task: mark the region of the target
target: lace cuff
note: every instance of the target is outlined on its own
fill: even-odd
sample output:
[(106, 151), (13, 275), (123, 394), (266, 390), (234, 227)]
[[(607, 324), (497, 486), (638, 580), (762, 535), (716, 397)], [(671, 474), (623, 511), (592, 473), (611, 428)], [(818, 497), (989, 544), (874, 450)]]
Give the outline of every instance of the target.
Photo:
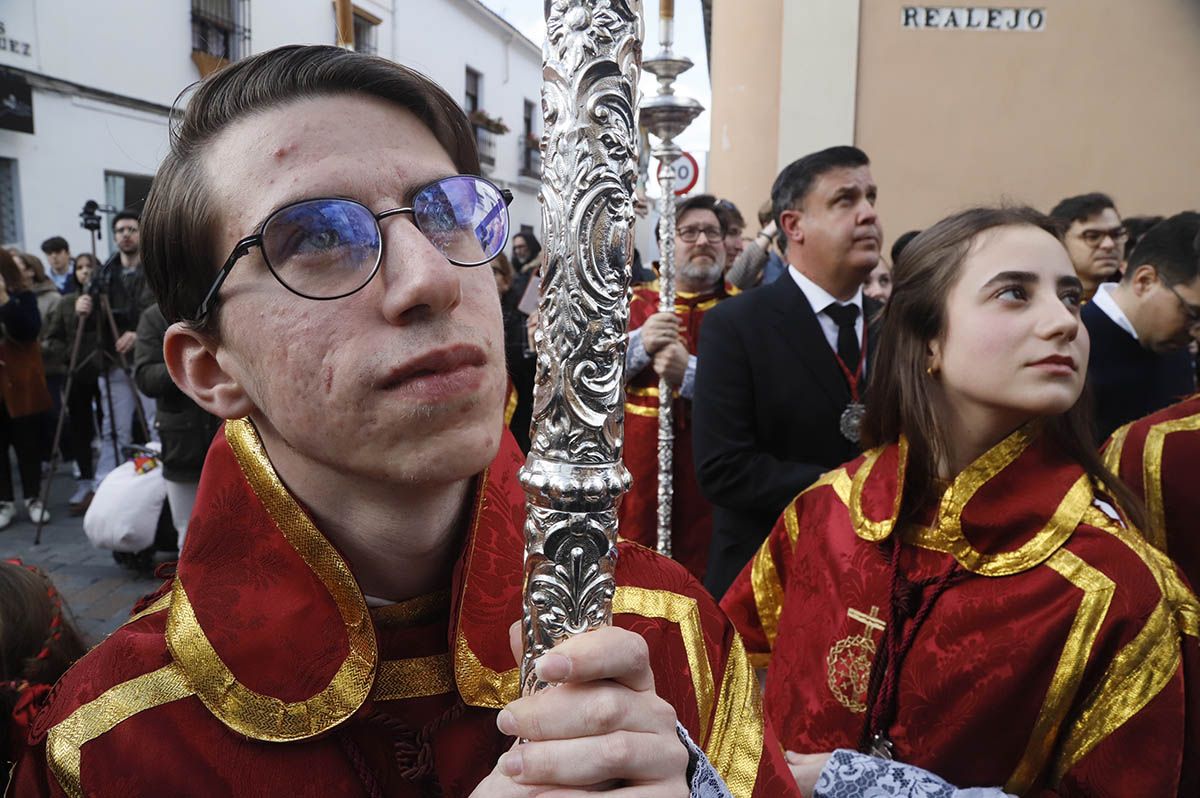
[(731, 793), (702, 750), (692, 741), (685, 728), (677, 722), (677, 734), (689, 753), (689, 762), (687, 775), (691, 798), (733, 798)]
[(647, 352), (642, 341), (642, 330), (639, 328), (629, 333), (629, 338), (626, 353), (626, 383), (651, 364), (652, 358)]
[(893, 798), (1005, 798), (1009, 795), (998, 788), (975, 788), (959, 790), (936, 775), (915, 766), (874, 757), (854, 751), (841, 749), (834, 751), (820, 774), (814, 793), (814, 798), (855, 798), (866, 795)]

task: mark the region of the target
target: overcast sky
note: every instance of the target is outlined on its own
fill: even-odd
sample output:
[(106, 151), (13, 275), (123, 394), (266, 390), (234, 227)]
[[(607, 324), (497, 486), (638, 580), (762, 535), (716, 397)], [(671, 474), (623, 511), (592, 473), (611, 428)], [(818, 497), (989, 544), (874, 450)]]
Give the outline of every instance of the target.
[[(675, 52), (693, 59), (695, 66), (676, 81), (676, 92), (698, 99), (707, 109), (711, 107), (711, 91), (704, 43), (703, 22), (700, 0), (678, 0), (675, 4)], [(487, 6), (502, 16), (540, 46), (545, 39), (544, 0), (480, 0)], [(702, 153), (708, 151), (710, 118), (707, 110), (680, 136), (679, 141), (684, 150), (694, 153)], [(643, 13), (647, 17), (643, 56), (647, 57), (656, 54), (660, 48), (658, 41), (658, 3), (653, 0), (643, 0)], [(657, 93), (657, 83), (652, 75), (644, 73), (641, 88), (643, 95)]]

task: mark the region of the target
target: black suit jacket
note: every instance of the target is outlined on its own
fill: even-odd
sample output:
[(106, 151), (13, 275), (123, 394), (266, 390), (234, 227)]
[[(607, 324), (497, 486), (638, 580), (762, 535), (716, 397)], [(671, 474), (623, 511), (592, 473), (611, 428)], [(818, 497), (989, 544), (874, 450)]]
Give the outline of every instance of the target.
[(1090, 353), (1087, 376), (1094, 401), (1097, 443), (1103, 442), (1120, 426), (1166, 407), (1190, 395), (1196, 388), (1192, 358), (1188, 349), (1161, 353), (1148, 350), (1093, 302), (1083, 308), (1081, 316), (1090, 336)]
[[(850, 390), (813, 309), (793, 279), (785, 274), (780, 280), (720, 303), (707, 313), (701, 326), (693, 410), (693, 437), (696, 472), (701, 489), (714, 506), (714, 526), (705, 586), (719, 598), (758, 548), (787, 504), (823, 473), (859, 455), (860, 449), (842, 436), (839, 421), (851, 398)], [(872, 370), (879, 325), (871, 323), (882, 305), (864, 296), (864, 310), (868, 322), (867, 377)]]

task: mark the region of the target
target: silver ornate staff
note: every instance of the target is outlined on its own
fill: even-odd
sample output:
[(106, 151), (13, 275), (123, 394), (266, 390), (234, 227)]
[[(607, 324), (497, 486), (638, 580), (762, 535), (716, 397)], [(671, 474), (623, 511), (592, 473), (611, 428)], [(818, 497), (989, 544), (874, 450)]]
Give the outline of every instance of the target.
[(535, 343), (537, 357), (531, 451), (519, 477), (527, 494), (524, 636), (521, 676), (524, 695), (545, 688), (531, 667), (536, 657), (566, 638), (610, 623), (617, 539), (616, 502), (631, 481), (622, 461), (624, 377), (637, 145), (636, 100), (641, 58), (640, 0), (545, 0), (547, 35), (544, 50), (542, 190), (544, 259)]
[[(652, 152), (659, 161), (660, 204), (659, 240), (660, 246), (659, 273), (659, 312), (675, 312), (675, 244), (676, 226), (673, 164), (683, 152), (674, 140), (704, 109), (696, 100), (676, 95), (673, 83), (678, 76), (693, 66), (691, 59), (673, 54), (673, 0), (660, 0), (660, 43), (662, 50), (644, 63), (644, 68), (655, 75), (659, 83), (658, 93), (644, 100), (641, 106), (641, 123), (660, 140)], [(674, 390), (664, 377), (659, 381), (657, 514), (657, 551), (665, 556), (672, 555), (673, 457), (674, 441), (673, 408)]]

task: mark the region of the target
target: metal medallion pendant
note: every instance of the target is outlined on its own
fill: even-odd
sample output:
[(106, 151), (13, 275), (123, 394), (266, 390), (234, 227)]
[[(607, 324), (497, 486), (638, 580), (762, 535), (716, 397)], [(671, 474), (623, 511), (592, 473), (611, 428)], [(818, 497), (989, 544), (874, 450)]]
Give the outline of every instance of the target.
[(861, 436), (861, 427), (866, 408), (861, 402), (851, 402), (844, 410), (840, 418), (840, 433), (851, 443), (859, 444)]

